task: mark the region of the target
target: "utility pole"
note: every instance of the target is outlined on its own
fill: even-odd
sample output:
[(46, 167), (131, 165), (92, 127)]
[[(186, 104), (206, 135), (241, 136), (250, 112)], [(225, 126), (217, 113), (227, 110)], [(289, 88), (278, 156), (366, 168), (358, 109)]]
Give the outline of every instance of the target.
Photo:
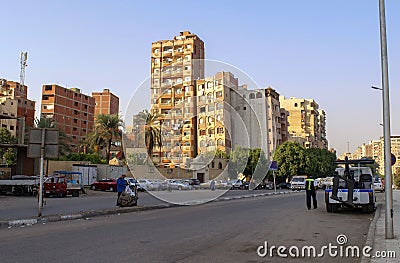
[(381, 59), (382, 76), (383, 108), (383, 122), (384, 144), (384, 160), (385, 182), (385, 239), (394, 239), (393, 222), (393, 203), (391, 167), (391, 149), (390, 126), (390, 117), (389, 94), (388, 67), (387, 44), (386, 33), (385, 4), (384, 0), (379, 0), (379, 8), (380, 30)]

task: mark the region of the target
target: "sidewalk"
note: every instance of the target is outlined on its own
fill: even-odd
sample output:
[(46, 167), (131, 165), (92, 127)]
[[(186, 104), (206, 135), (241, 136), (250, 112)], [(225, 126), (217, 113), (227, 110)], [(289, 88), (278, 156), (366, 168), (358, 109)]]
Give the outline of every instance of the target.
[[(393, 190), (393, 217), (394, 239), (385, 239), (385, 201), (384, 197), (380, 200), (378, 200), (378, 207), (376, 211), (374, 219), (370, 227), (367, 240), (366, 245), (372, 247), (372, 251), (370, 253), (372, 256), (372, 258), (367, 258), (363, 257), (361, 262), (364, 263), (370, 262), (372, 263), (395, 262), (400, 262), (400, 190)], [(379, 258), (375, 256), (376, 252), (381, 253), (381, 256), (388, 255), (394, 251), (395, 253), (395, 258)]]

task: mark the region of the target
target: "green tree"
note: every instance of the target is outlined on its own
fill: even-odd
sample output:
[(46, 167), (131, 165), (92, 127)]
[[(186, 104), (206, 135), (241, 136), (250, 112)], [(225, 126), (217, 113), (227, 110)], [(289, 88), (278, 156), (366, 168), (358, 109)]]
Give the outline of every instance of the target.
[(229, 160), (230, 159), (228, 167), (229, 178), (236, 179), (240, 173), (245, 173), (245, 170), (249, 159), (249, 155), (250, 149), (239, 146), (236, 146), (233, 151), (231, 151)]
[(283, 178), (291, 178), (292, 176), (305, 174), (306, 170), (307, 162), (307, 155), (304, 147), (299, 144), (300, 143), (294, 142), (290, 142), (288, 141), (278, 146), (274, 154), (273, 158), (278, 164), (278, 170), (276, 171), (276, 175)]
[(336, 154), (331, 152), (326, 149), (316, 148), (309, 148), (305, 150), (306, 154), (306, 161), (305, 174), (314, 178), (321, 177), (326, 177), (333, 176), (336, 166), (333, 162), (336, 160)]
[[(161, 121), (161, 115), (157, 114), (152, 114), (145, 110), (146, 111), (143, 111), (138, 114), (138, 118), (143, 120), (145, 124), (144, 132), (145, 134), (144, 138), (148, 156), (148, 157), (151, 161), (154, 149), (157, 145), (158, 146), (160, 150), (162, 146), (162, 137), (160, 121)], [(160, 157), (161, 159), (161, 154)]]
[(88, 138), (93, 146), (99, 145), (101, 146), (105, 146), (106, 150), (106, 159), (108, 164), (110, 158), (111, 148), (113, 141), (121, 141), (122, 137), (122, 133), (120, 128), (123, 127), (123, 122), (121, 118), (116, 114), (96, 114), (96, 120), (94, 132), (88, 136)]
[[(7, 165), (12, 165), (16, 164), (17, 158), (17, 149), (14, 147), (0, 147), (0, 155)], [(17, 143), (17, 139), (10, 133), (10, 131), (5, 128), (0, 128), (0, 143), (3, 144), (12, 144)]]

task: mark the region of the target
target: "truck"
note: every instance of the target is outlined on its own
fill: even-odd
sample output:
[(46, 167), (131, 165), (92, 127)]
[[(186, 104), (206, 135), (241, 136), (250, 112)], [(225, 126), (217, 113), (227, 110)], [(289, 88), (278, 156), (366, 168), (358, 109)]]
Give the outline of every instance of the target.
[(44, 197), (54, 196), (61, 197), (65, 197), (72, 194), (72, 197), (79, 197), (80, 192), (85, 192), (82, 183), (81, 185), (82, 179), (82, 172), (56, 171), (52, 176), (48, 176), (45, 181), (43, 185)]
[(306, 175), (296, 175), (298, 176), (293, 176), (291, 182), (291, 187), (292, 191), (297, 190), (305, 190), (306, 188), (306, 180), (308, 176)]
[(11, 175), (9, 179), (1, 179), (0, 182), (0, 194), (11, 194), (19, 196), (26, 195), (36, 195), (39, 187), (39, 180), (40, 180), (38, 176), (16, 175), (12, 176)]
[(376, 198), (373, 183), (373, 176), (371, 168), (366, 166), (360, 166), (367, 164), (373, 164), (374, 160), (367, 159), (365, 158), (361, 159), (349, 160), (346, 156), (345, 160), (340, 160), (333, 162), (336, 164), (345, 166), (336, 168), (332, 186), (325, 189), (325, 203), (327, 212), (331, 212), (338, 213), (340, 208), (346, 207), (352, 209), (361, 208), (363, 213), (371, 213), (374, 211)]

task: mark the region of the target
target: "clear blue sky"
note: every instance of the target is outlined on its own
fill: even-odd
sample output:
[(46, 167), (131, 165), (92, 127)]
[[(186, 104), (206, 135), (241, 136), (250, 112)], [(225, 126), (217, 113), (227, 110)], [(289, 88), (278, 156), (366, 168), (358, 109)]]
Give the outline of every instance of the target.
[[(270, 86), (286, 97), (313, 98), (327, 114), (327, 133), (330, 147), (337, 149), (339, 154), (347, 150), (347, 141), (352, 152), (358, 146), (382, 135), (382, 103), (380, 91), (369, 89), (371, 85), (381, 86), (378, 0), (325, 0), (207, 1), (20, 1), (16, 0), (1, 2), (0, 78), (19, 81), (19, 51), (28, 51), (29, 55), (25, 81), (29, 88), (29, 97), (40, 104), (41, 86), (47, 82), (69, 87), (78, 87), (86, 94), (107, 88), (120, 97), (120, 108), (123, 116), (132, 93), (150, 74), (150, 50), (152, 42), (163, 39), (170, 39), (181, 31), (188, 30), (200, 36), (205, 43), (206, 58), (226, 62), (244, 71), (262, 87)], [(393, 135), (400, 135), (400, 122), (398, 117), (400, 113), (400, 0), (386, 0), (386, 8), (391, 106), (391, 130)]]

